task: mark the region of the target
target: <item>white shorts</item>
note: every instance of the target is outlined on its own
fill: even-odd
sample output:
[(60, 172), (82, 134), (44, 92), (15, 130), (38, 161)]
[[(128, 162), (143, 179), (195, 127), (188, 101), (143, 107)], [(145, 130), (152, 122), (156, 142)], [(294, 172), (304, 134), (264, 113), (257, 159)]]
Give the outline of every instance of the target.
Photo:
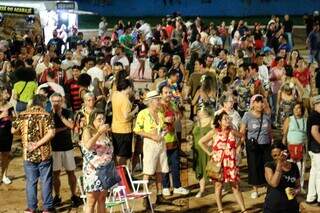
[(144, 138), (143, 149), (143, 174), (148, 175), (154, 175), (156, 172), (167, 173), (169, 172), (168, 161), (167, 157), (166, 146), (164, 142), (160, 143), (158, 143), (150, 139), (146, 138)]
[(52, 152), (53, 158), (53, 171), (61, 171), (63, 167), (66, 171), (72, 171), (76, 169), (76, 167), (73, 150), (68, 150), (70, 151), (54, 151)]

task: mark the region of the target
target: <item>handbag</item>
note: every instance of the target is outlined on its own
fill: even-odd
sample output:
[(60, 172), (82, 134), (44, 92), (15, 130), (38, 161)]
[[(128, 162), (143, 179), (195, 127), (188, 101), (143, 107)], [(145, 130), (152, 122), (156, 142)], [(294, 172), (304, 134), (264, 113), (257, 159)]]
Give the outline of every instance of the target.
[[(207, 164), (206, 166), (206, 170), (207, 176), (211, 178), (213, 180), (220, 182), (223, 180), (223, 175), (222, 170), (223, 168), (222, 164), (222, 160), (220, 161), (214, 161), (212, 157)], [(223, 160), (223, 155), (222, 158)]]
[(246, 144), (247, 148), (248, 149), (252, 151), (253, 151), (257, 148), (259, 136), (260, 136), (262, 126), (263, 120), (263, 113), (260, 120), (259, 130), (256, 138), (252, 138), (248, 139)]
[(290, 156), (291, 159), (298, 162), (299, 160), (300, 162), (303, 158), (304, 146), (304, 144), (296, 144), (298, 145), (289, 144), (288, 147), (288, 149)]
[[(222, 162), (224, 157), (224, 152), (223, 152), (219, 161), (214, 160), (212, 156), (206, 166), (206, 170), (207, 176), (211, 178), (211, 179), (216, 181), (221, 182), (223, 181), (223, 166)], [(227, 142), (229, 138), (229, 134), (226, 140)]]
[(97, 167), (92, 164), (87, 158), (86, 155), (83, 155), (89, 163), (90, 165), (94, 167), (96, 171), (96, 175), (98, 176), (98, 179), (101, 183), (103, 189), (107, 190), (109, 189), (121, 181), (121, 179), (117, 172), (114, 160), (112, 160), (107, 164), (106, 165)]
[(113, 186), (120, 182), (121, 180), (120, 176), (118, 174), (116, 168), (115, 163), (112, 159), (112, 161), (107, 164), (107, 165), (96, 168), (96, 174), (101, 183), (103, 189), (109, 189)]

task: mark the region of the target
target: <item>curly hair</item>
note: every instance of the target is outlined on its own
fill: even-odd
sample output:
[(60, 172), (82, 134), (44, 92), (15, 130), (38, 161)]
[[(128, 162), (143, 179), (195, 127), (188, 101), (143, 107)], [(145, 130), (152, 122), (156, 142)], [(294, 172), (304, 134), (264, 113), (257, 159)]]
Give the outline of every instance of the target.
[(36, 79), (36, 73), (34, 69), (29, 67), (22, 67), (18, 68), (15, 72), (15, 76), (17, 79), (17, 81), (24, 81), (28, 82), (31, 81), (35, 81)]
[(90, 75), (89, 75), (85, 73), (81, 73), (83, 74), (79, 74), (81, 75), (79, 76), (77, 84), (84, 87), (89, 87), (91, 83), (91, 79), (92, 80)]

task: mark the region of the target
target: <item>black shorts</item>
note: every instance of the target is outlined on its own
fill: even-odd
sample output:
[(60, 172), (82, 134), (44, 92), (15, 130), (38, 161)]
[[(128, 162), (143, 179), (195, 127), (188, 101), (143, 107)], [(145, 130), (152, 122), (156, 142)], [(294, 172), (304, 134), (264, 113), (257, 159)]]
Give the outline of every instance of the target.
[(132, 154), (132, 145), (133, 133), (112, 133), (112, 140), (114, 148), (114, 154), (117, 156), (129, 158), (131, 158)]

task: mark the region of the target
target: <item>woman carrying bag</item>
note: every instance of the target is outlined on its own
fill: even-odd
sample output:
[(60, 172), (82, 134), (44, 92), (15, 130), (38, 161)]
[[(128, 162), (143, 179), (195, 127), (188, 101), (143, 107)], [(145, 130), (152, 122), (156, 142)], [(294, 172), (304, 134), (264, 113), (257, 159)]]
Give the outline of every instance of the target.
[[(94, 110), (90, 113), (89, 120), (89, 124), (84, 130), (82, 139), (83, 163), (84, 189), (87, 195), (87, 202), (84, 213), (91, 213), (95, 212), (95, 207), (97, 203), (97, 213), (105, 213), (105, 201), (108, 189), (110, 188), (119, 181), (118, 177), (115, 174), (115, 170), (113, 158), (113, 148), (112, 143), (108, 137), (106, 132), (111, 129), (105, 124), (105, 120), (104, 111)], [(101, 174), (105, 172), (105, 175)]]
[(242, 133), (242, 142), (245, 141), (247, 157), (248, 169), (248, 180), (249, 184), (253, 186), (253, 191), (251, 194), (251, 198), (254, 199), (258, 198), (258, 187), (266, 184), (264, 173), (264, 164), (270, 160), (271, 129), (271, 115), (269, 106), (265, 99), (262, 95), (258, 94), (253, 96), (250, 101), (250, 111), (244, 114), (240, 128), (240, 132)]
[[(206, 169), (207, 174), (215, 184), (215, 194), (219, 213), (223, 213), (222, 200), (222, 187), (224, 183), (230, 183), (236, 200), (241, 209), (241, 212), (247, 212), (245, 208), (243, 197), (241, 192), (239, 188), (240, 177), (240, 173), (239, 168), (236, 162), (237, 156), (237, 149), (239, 149), (239, 145), (236, 140), (236, 137), (240, 137), (240, 135), (237, 131), (233, 130), (228, 114), (224, 111), (223, 111), (215, 117), (214, 122), (215, 129), (208, 132), (205, 136), (200, 139), (199, 144), (200, 146), (211, 158), (208, 163)], [(210, 151), (203, 145), (213, 139), (213, 143)]]

